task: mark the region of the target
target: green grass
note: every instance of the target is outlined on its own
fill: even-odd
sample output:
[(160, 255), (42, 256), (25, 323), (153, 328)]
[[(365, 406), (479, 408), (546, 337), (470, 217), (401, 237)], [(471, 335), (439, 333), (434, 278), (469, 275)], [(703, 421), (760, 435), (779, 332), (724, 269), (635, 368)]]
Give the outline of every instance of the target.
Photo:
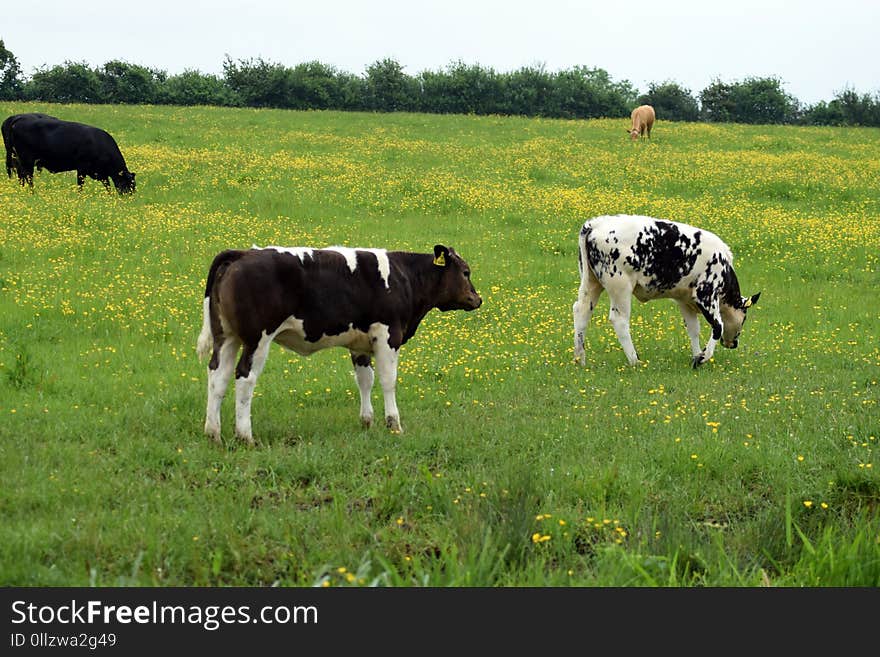
[[(880, 465), (877, 461), (880, 310), (876, 304), (880, 243), (880, 130), (657, 123), (651, 142), (629, 143), (623, 120), (563, 121), (514, 118), (0, 103), (0, 114), (38, 110), (103, 127), (115, 136), (139, 185), (134, 197), (119, 198), (91, 180), (77, 193), (74, 173), (37, 173), (33, 192), (0, 178), (0, 585), (93, 585), (692, 586), (879, 586), (880, 577)], [(274, 347), (253, 400), (254, 449), (233, 442), (231, 394), (223, 407), (223, 447), (204, 438), (205, 365), (195, 358), (205, 274), (215, 252), (255, 244), (372, 246), (429, 252), (436, 242), (452, 246), (468, 260), (484, 305), (473, 313), (433, 311), (402, 351), (398, 396), (404, 433), (360, 429), (356, 386), (345, 350), (322, 351), (307, 359)], [(634, 304), (632, 333), (643, 364), (630, 369), (607, 319), (607, 297), (602, 298), (587, 333), (587, 367), (573, 364), (571, 307), (578, 287), (576, 240), (581, 223), (592, 215), (626, 212), (652, 214), (715, 230), (732, 246), (744, 295), (762, 291), (735, 351), (718, 349), (712, 362), (693, 371), (686, 333), (674, 303)]]

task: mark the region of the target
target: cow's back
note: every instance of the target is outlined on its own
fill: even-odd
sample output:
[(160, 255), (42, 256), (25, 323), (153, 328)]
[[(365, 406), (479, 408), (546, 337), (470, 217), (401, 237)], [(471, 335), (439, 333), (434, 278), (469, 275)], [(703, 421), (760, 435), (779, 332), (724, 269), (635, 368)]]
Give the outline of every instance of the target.
[(11, 147), (11, 125), (17, 115), (13, 115), (6, 118), (0, 126), (0, 134), (8, 151)]
[(291, 317), (302, 321), (304, 333), (309, 340), (317, 341), (322, 335), (339, 335), (352, 327), (366, 332), (374, 322), (390, 323), (392, 317), (402, 312), (403, 304), (410, 296), (409, 283), (392, 263), (392, 254), (388, 254), (390, 271), (383, 273), (378, 254), (358, 249), (353, 270), (343, 255), (330, 249), (302, 249), (299, 253), (267, 248), (247, 250), (224, 270), (217, 284), (217, 292), (221, 315), (234, 333), (245, 339), (252, 339), (264, 331), (270, 334)]
[(636, 288), (661, 292), (678, 287), (686, 287), (703, 271), (706, 260), (717, 254), (732, 264), (732, 254), (726, 244), (714, 233), (687, 224), (638, 215), (609, 215), (587, 220), (581, 232), (589, 265), (600, 281), (605, 281), (617, 275), (630, 276)]
[(41, 113), (22, 113), (20, 114), (15, 114), (8, 117), (4, 120), (0, 129), (4, 138), (11, 137), (13, 125), (23, 121), (25, 122), (43, 119), (54, 120), (59, 120), (55, 117)]
[(56, 121), (59, 120), (55, 117), (41, 113), (22, 113), (12, 115), (6, 118), (0, 126), (0, 133), (8, 153), (14, 149), (15, 143), (13, 136), (13, 128), (16, 124), (39, 120), (43, 119)]
[(649, 105), (642, 105), (633, 109), (631, 113), (631, 117), (636, 125), (646, 125), (654, 122), (655, 114), (653, 107)]
[(45, 168), (52, 172), (56, 172), (81, 168), (103, 174), (117, 173), (126, 168), (122, 155), (114, 138), (103, 129), (81, 123), (66, 121), (43, 115), (35, 115), (20, 118), (11, 125), (11, 132), (16, 150), (30, 159), (37, 161)]

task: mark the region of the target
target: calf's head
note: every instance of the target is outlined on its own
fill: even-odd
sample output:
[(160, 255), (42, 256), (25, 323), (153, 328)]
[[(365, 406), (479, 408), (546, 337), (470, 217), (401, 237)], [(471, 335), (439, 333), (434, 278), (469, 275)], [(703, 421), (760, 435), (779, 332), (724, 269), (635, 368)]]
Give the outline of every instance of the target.
[(434, 257), (433, 264), (442, 270), (436, 306), (440, 311), (457, 310), (464, 310), (469, 311), (480, 307), (482, 300), (476, 291), (470, 279), (470, 267), (454, 250), (438, 243), (434, 248)]
[(738, 339), (746, 319), (747, 310), (757, 302), (760, 295), (760, 292), (748, 297), (741, 297), (738, 302), (732, 304), (722, 303), (721, 308), (721, 312), (723, 327), (721, 341), (722, 346), (733, 349), (737, 348), (738, 344)]

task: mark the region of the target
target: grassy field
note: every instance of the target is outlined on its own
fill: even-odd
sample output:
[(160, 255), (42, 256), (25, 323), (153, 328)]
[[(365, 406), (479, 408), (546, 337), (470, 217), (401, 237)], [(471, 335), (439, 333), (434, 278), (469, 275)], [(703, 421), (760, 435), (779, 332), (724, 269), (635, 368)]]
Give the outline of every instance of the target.
[[(57, 106), (0, 103), (0, 115), (37, 110), (103, 127), (115, 136), (139, 186), (133, 198), (109, 194), (93, 179), (78, 193), (74, 173), (37, 173), (33, 193), (2, 177), (0, 187), (0, 585), (304, 586), (880, 586), (880, 309), (880, 130), (657, 123), (650, 142), (629, 143), (628, 120), (571, 121), (402, 114), (385, 115), (208, 108)], [(224, 447), (202, 436), (207, 376), (195, 353), (206, 270), (218, 250), (256, 245), (365, 246), (428, 252), (437, 242), (452, 246), (469, 262), (484, 305), (473, 313), (433, 311), (402, 351), (398, 395), (404, 433), (360, 428), (356, 386), (346, 350), (326, 350), (306, 359), (274, 346), (253, 400), (255, 449), (233, 442), (231, 396), (223, 406)], [(736, 350), (718, 349), (713, 360), (695, 371), (678, 309), (669, 300), (633, 305), (632, 333), (643, 364), (630, 368), (607, 319), (608, 297), (603, 296), (587, 334), (587, 367), (574, 365), (571, 310), (578, 286), (577, 233), (584, 219), (604, 213), (641, 213), (683, 221), (717, 232), (732, 247), (743, 294), (761, 293)]]

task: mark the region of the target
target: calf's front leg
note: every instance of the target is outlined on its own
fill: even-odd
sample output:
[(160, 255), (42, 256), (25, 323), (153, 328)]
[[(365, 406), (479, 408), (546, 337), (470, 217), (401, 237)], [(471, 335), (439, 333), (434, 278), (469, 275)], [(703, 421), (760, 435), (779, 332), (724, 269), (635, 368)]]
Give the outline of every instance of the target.
[(363, 426), (368, 428), (372, 425), (373, 419), (373, 409), (371, 401), (371, 391), (374, 381), (374, 372), (371, 362), (371, 358), (369, 354), (362, 354), (351, 352), (350, 355), (355, 371), (355, 377), (358, 385), (360, 396), (360, 418)]
[(609, 294), (611, 301), (611, 306), (609, 312), (609, 319), (613, 327), (630, 365), (635, 365), (640, 361), (632, 341), (630, 331), (631, 299), (632, 289), (620, 289), (613, 291), (609, 288)]
[(716, 345), (721, 338), (723, 329), (719, 300), (716, 295), (707, 306), (698, 302), (698, 307), (701, 312), (711, 327), (711, 334), (706, 346), (699, 354), (695, 355), (692, 364), (693, 368), (696, 368), (708, 361), (713, 357)]
[(693, 305), (683, 301), (679, 301), (678, 303), (690, 342), (692, 351), (692, 363), (695, 363), (702, 351), (700, 343), (700, 335), (699, 314), (697, 310)]

